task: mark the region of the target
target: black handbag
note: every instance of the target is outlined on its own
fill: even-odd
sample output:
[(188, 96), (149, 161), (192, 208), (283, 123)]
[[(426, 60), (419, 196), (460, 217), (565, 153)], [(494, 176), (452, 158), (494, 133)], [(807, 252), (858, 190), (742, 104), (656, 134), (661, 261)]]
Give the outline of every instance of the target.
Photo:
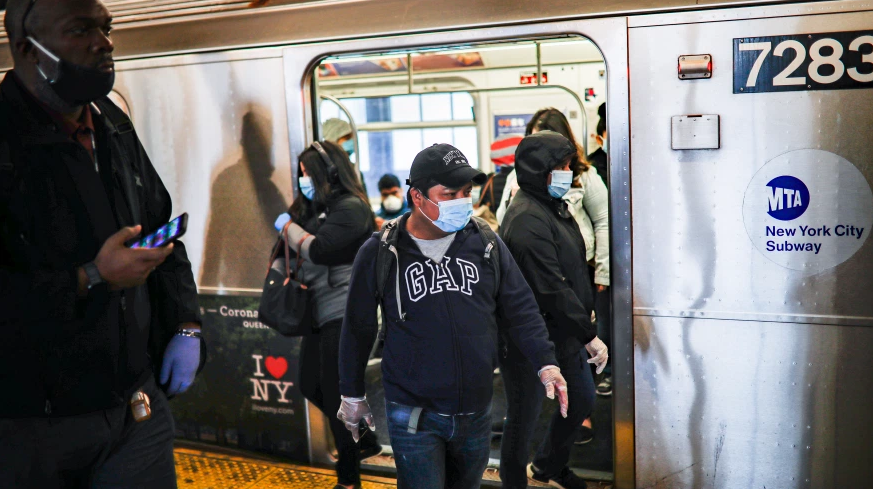
[[(287, 224), (271, 255), (268, 273), (265, 280), (258, 311), (259, 321), (285, 336), (303, 336), (311, 333), (311, 318), (310, 291), (300, 278), (302, 258), (298, 252), (296, 269), (293, 277), (290, 268), (290, 252), (286, 237)], [(285, 263), (284, 272), (274, 269), (272, 265), (282, 248), (284, 248)]]

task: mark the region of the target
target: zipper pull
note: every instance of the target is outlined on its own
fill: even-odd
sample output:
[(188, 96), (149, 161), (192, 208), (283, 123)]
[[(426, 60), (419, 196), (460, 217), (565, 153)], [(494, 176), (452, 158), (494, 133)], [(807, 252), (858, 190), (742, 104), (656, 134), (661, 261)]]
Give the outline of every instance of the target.
[(126, 298), (124, 293), (122, 291), (122, 294), (120, 300), (121, 307), (122, 311), (126, 311)]

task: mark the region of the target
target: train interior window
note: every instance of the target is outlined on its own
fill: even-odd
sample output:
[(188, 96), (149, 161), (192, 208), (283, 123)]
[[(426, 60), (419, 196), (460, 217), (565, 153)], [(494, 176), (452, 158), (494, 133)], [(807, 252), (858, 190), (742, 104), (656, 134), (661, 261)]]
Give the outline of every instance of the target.
[[(445, 142), (455, 146), (468, 156), (471, 165), (478, 167), (478, 141), (473, 110), (474, 102), (471, 93), (453, 93), (413, 94), (368, 98), (345, 98), (338, 103), (328, 99), (322, 101), (320, 109), (321, 121), (337, 119), (347, 122), (351, 119), (356, 122), (358, 148), (354, 148), (354, 140), (351, 140), (351, 159), (358, 164), (374, 204), (379, 204), (378, 180), (382, 174), (392, 173), (405, 182), (413, 158), (421, 149), (436, 142)], [(331, 135), (329, 127), (327, 135)]]
[[(419, 151), (435, 143), (451, 143), (464, 153), (472, 165), (487, 173), (502, 173), (514, 158), (513, 143), (504, 141), (524, 136), (528, 124), (540, 109), (555, 108), (563, 116), (583, 153), (602, 181), (603, 210), (608, 205), (606, 155), (601, 150), (607, 134), (598, 134), (598, 122), (605, 128), (606, 69), (602, 54), (592, 42), (579, 36), (548, 39), (511, 41), (479, 45), (445, 46), (384, 53), (346, 55), (324, 59), (313, 74), (313, 113), (316, 117), (314, 131), (318, 138), (344, 142), (361, 174), (375, 212), (391, 213), (382, 207), (379, 182), (383, 175), (394, 174), (402, 185), (402, 195), (406, 196), (406, 181), (413, 158)], [(594, 377), (598, 390), (590, 421), (579, 427), (569, 464), (588, 479), (612, 479), (612, 409), (610, 384), (603, 375)], [(500, 457), (502, 423), (507, 406), (501, 374), (494, 372), (492, 470)], [(384, 392), (381, 387), (380, 350), (377, 344), (368, 372), (368, 394), (379, 426), (385, 426)], [(556, 407), (554, 402), (544, 402), (531, 449), (538, 447)], [(603, 309), (596, 310), (600, 336), (609, 341), (609, 299)], [(390, 456), (368, 459), (365, 463), (373, 467), (391, 466)], [(385, 430), (377, 433), (389, 456), (390, 446)], [(482, 205), (493, 203), (495, 212), (502, 198), (487, 196)], [(592, 220), (609, 217), (587, 208)]]

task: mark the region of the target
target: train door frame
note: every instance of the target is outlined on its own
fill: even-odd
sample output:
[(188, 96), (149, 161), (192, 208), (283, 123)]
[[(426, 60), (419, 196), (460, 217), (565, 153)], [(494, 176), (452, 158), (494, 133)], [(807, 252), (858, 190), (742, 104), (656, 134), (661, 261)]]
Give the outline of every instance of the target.
[[(614, 481), (617, 488), (635, 487), (634, 403), (632, 305), (631, 216), (629, 158), (629, 97), (627, 17), (617, 17), (470, 29), (377, 38), (344, 40), (286, 47), (283, 51), (290, 151), (293, 156), (299, 154), (314, 137), (313, 124), (314, 119), (312, 93), (313, 74), (318, 64), (326, 57), (352, 53), (361, 54), (406, 50), (430, 46), (445, 46), (469, 43), (476, 44), (509, 40), (550, 38), (559, 35), (584, 36), (599, 48), (607, 69), (607, 100), (610, 107), (608, 120), (611, 193), (610, 200), (612, 299), (614, 309), (613, 324), (623, 324), (623, 328), (614, 328), (612, 349), (614, 388), (613, 398), (614, 424)], [(330, 464), (326, 443), (329, 429), (323, 417), (307, 415), (309, 421), (310, 461)], [(297, 165), (292, 161), (292, 173)]]

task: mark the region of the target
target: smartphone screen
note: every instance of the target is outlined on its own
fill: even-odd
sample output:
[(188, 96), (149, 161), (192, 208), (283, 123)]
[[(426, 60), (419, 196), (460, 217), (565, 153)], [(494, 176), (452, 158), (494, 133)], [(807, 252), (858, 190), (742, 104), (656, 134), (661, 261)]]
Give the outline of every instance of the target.
[(163, 246), (176, 239), (182, 236), (185, 232), (187, 224), (187, 213), (184, 213), (169, 223), (162, 226), (153, 233), (129, 245), (131, 249), (144, 248), (155, 248)]

